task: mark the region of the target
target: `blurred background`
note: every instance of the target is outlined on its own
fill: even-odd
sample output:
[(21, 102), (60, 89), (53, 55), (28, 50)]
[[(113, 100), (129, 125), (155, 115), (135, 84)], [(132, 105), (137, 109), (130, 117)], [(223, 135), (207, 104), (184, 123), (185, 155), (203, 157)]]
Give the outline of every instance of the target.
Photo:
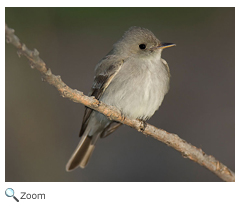
[[(148, 122), (157, 127), (178, 135), (183, 139), (215, 157), (235, 172), (235, 8), (230, 8), (6, 8), (6, 22), (10, 28), (14, 28), (17, 36), (30, 49), (36, 48), (40, 52), (40, 56), (52, 70), (54, 74), (61, 75), (62, 80), (72, 88), (88, 93), (93, 80), (95, 64), (111, 50), (112, 46), (130, 26), (140, 26), (150, 29), (161, 41), (174, 43), (178, 45), (163, 51), (162, 57), (168, 62), (171, 72), (171, 78), (170, 91), (166, 96), (161, 107)], [(40, 73), (35, 69), (31, 69), (26, 58), (18, 58), (16, 49), (12, 45), (6, 44), (6, 100), (5, 182), (59, 182), (80, 181), (95, 182), (100, 181), (135, 182), (166, 181), (170, 182), (183, 181), (221, 181), (218, 177), (203, 167), (189, 160), (182, 157), (180, 153), (153, 138), (144, 135), (131, 128), (123, 126), (111, 135), (106, 138), (98, 140), (96, 148), (88, 165), (84, 170), (79, 168), (69, 173), (64, 170), (67, 162), (79, 141), (79, 133), (84, 111), (84, 106), (61, 97), (56, 89), (47, 83), (42, 81)]]

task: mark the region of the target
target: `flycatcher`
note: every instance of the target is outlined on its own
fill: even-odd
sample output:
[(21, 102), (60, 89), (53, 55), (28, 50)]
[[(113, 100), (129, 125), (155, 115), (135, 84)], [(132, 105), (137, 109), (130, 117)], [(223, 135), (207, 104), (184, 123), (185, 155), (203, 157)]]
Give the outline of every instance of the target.
[[(160, 106), (165, 96), (169, 89), (170, 73), (167, 62), (161, 58), (162, 49), (174, 46), (176, 44), (160, 42), (150, 30), (139, 27), (131, 27), (118, 42), (113, 45), (113, 49), (95, 66), (95, 76), (91, 91), (88, 95), (92, 96), (106, 104), (117, 107), (125, 117), (132, 119), (139, 119), (144, 121), (150, 118)], [(66, 170), (70, 171), (78, 167), (84, 168), (88, 162), (91, 155), (95, 147), (95, 143), (99, 137), (103, 138), (115, 131), (122, 124), (118, 122), (109, 120), (105, 115), (86, 107), (81, 128), (80, 135), (81, 139), (77, 147), (66, 166)]]

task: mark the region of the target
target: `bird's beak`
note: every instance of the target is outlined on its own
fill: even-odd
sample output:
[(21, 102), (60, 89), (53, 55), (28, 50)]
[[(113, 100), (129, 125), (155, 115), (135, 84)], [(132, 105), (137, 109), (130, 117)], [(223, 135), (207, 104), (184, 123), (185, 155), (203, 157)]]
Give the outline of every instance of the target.
[(172, 43), (161, 43), (156, 47), (158, 48), (165, 49), (163, 48), (168, 48), (174, 46), (176, 46), (176, 44)]

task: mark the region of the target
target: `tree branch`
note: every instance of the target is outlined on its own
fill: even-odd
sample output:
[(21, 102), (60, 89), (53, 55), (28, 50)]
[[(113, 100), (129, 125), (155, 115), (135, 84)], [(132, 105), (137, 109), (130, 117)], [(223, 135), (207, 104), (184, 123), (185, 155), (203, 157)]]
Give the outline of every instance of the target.
[(21, 43), (18, 37), (14, 34), (14, 30), (9, 28), (5, 24), (5, 29), (6, 39), (7, 43), (13, 44), (18, 50), (18, 56), (22, 55), (26, 57), (30, 62), (30, 66), (40, 71), (42, 75), (44, 80), (55, 87), (59, 91), (61, 96), (69, 99), (77, 103), (81, 103), (107, 116), (111, 120), (117, 121), (136, 129), (146, 135), (148, 135), (164, 143), (180, 152), (184, 158), (188, 158), (210, 170), (224, 181), (235, 181), (235, 174), (226, 166), (214, 158), (213, 156), (205, 154), (202, 150), (188, 143), (175, 134), (168, 133), (165, 130), (159, 129), (147, 123), (145, 130), (141, 121), (137, 120), (131, 120), (122, 116), (121, 112), (116, 108), (112, 106), (107, 105), (97, 100), (93, 97), (86, 96), (81, 92), (77, 90), (73, 90), (62, 81), (60, 76), (53, 75), (49, 67), (47, 67), (45, 63), (39, 56), (39, 52), (35, 49), (32, 51), (27, 48), (26, 45)]

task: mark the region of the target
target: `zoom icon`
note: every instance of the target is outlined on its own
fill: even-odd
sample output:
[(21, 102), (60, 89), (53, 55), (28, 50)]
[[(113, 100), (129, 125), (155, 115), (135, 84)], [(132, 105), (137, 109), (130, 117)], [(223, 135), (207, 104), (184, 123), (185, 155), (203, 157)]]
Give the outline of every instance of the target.
[(14, 190), (11, 188), (7, 188), (9, 189), (6, 189), (5, 193), (7, 197), (13, 197), (18, 203), (19, 201), (14, 195)]

